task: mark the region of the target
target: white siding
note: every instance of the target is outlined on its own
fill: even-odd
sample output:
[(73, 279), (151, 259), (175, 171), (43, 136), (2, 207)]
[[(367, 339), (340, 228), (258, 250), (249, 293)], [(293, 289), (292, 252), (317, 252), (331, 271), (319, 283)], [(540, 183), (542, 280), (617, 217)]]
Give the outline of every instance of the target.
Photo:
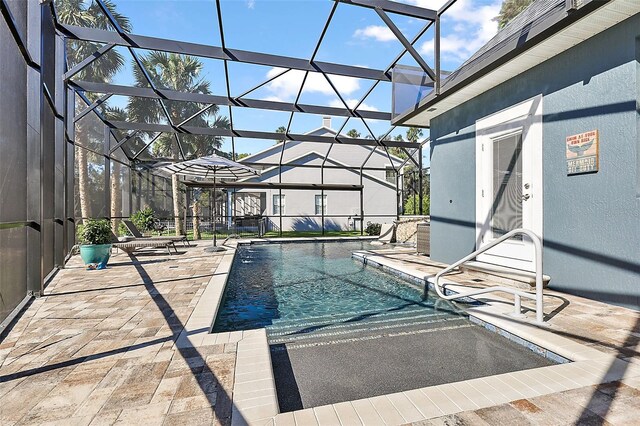
[[(395, 185), (388, 185), (385, 179), (385, 171), (369, 171), (365, 170), (363, 174), (363, 200), (365, 216), (365, 222), (391, 223), (396, 217), (396, 196)], [(320, 229), (321, 215), (315, 215), (315, 196), (320, 194), (320, 190), (281, 190), (286, 200), (286, 206), (283, 215), (296, 217), (282, 217), (282, 230), (299, 230)], [(350, 217), (360, 217), (360, 191), (325, 191), (327, 198), (327, 211), (325, 217), (325, 229), (333, 228), (348, 229), (353, 222)], [(286, 142), (283, 163), (320, 165), (330, 146), (324, 143), (304, 142)], [(371, 147), (335, 143), (331, 149), (326, 166), (337, 166), (346, 165), (359, 168), (371, 152)], [(284, 167), (282, 173), (282, 183), (322, 183), (321, 170), (316, 168)], [(359, 170), (351, 170), (324, 168), (324, 184), (360, 184)], [(278, 144), (264, 152), (253, 155), (244, 160), (255, 162), (274, 163), (279, 162), (282, 145)], [(392, 166), (384, 150), (376, 149), (367, 162), (366, 166), (383, 168)], [(273, 217), (273, 195), (279, 194), (277, 190), (266, 190), (266, 203), (263, 213), (269, 216), (275, 225), (279, 227), (279, 217)], [(251, 180), (257, 182), (278, 182), (278, 168), (265, 170), (262, 176)], [(335, 134), (327, 130), (319, 129), (312, 134)], [(401, 164), (401, 159), (395, 159), (396, 167)], [(256, 190), (241, 190), (237, 192), (256, 192)]]

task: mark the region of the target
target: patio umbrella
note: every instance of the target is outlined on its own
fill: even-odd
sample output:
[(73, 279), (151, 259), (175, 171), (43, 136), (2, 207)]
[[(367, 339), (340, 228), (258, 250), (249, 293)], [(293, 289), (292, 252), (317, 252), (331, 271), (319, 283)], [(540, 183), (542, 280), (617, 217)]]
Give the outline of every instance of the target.
[(170, 173), (191, 177), (213, 180), (214, 195), (213, 200), (214, 219), (213, 224), (213, 247), (216, 247), (216, 221), (217, 217), (216, 208), (216, 179), (235, 180), (257, 176), (259, 172), (252, 168), (247, 166), (217, 155), (211, 155), (178, 163), (174, 163), (163, 167), (161, 169)]

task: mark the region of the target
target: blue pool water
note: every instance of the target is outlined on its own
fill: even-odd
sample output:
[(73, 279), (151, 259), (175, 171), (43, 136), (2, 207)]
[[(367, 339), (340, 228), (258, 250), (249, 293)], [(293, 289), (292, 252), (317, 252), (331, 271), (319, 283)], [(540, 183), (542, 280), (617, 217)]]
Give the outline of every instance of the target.
[(438, 320), (463, 319), (449, 303), (435, 305), (436, 299), (431, 293), (427, 294), (403, 281), (377, 269), (366, 266), (350, 257), (353, 251), (372, 248), (368, 241), (249, 245), (239, 246), (230, 274), (222, 304), (212, 332), (252, 329), (277, 325), (300, 329), (304, 326), (329, 328), (344, 327), (344, 323), (367, 323), (371, 327), (379, 329), (382, 323), (417, 321), (423, 323)]

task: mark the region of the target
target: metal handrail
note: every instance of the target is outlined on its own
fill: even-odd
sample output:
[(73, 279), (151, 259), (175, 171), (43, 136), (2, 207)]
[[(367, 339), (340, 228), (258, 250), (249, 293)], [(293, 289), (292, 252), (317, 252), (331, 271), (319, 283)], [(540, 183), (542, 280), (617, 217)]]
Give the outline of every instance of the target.
[[(536, 301), (536, 322), (540, 323), (544, 323), (543, 316), (543, 276), (542, 243), (540, 238), (533, 232), (527, 229), (521, 228), (510, 231), (501, 237), (475, 251), (449, 266), (436, 274), (434, 285), (438, 296), (446, 300), (452, 300), (476, 295), (486, 293), (498, 291), (510, 293), (514, 295), (515, 315), (521, 315), (521, 297), (529, 298)], [(515, 235), (526, 235), (533, 241), (535, 249), (535, 267), (536, 289), (535, 295), (518, 290), (513, 288), (501, 286), (495, 286), (482, 289), (473, 290), (465, 293), (459, 293), (446, 296), (442, 290), (446, 284), (441, 287), (439, 281), (442, 276), (468, 261), (475, 258), (479, 255), (514, 236)]]

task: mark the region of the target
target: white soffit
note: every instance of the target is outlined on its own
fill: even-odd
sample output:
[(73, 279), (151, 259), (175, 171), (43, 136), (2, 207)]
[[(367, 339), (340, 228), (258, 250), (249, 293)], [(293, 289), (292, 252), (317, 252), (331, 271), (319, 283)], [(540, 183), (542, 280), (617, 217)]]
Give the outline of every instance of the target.
[(547, 60), (567, 50), (585, 40), (606, 30), (640, 12), (640, 0), (614, 0), (552, 36), (475, 81), (439, 101), (434, 105), (419, 113), (402, 124), (404, 126), (429, 126), (431, 119), (469, 100)]

